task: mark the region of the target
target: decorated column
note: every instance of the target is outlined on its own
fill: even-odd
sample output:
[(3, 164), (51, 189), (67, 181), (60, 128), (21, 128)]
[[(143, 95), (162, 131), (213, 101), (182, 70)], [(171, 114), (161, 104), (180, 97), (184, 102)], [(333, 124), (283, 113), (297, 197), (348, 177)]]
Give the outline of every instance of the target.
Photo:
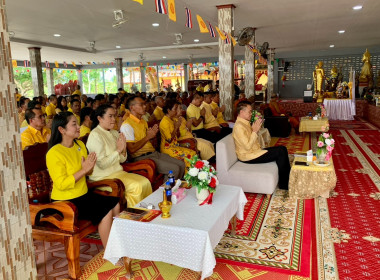
[(160, 68), (162, 66), (157, 65), (157, 69), (156, 73), (157, 75), (158, 91), (159, 93), (161, 91), (160, 86), (159, 74)]
[(78, 83), (80, 86), (82, 90), (83, 92), (84, 90), (83, 83), (83, 79), (82, 70), (77, 70)]
[(117, 88), (122, 88), (124, 87), (123, 82), (123, 77), (122, 62), (122, 58), (115, 58), (116, 71), (117, 81)]
[[(246, 45), (245, 48), (245, 71), (244, 69), (245, 78), (244, 83), (245, 81), (245, 92), (246, 98), (248, 98), (252, 96), (255, 96), (255, 53), (250, 49), (248, 45)], [(254, 39), (252, 39), (249, 43), (249, 44), (254, 46), (255, 44)]]
[(184, 74), (184, 91), (188, 92), (188, 83), (189, 79), (188, 64), (183, 64)]
[(146, 77), (145, 79), (146, 73), (146, 68), (144, 66), (140, 66), (140, 70), (141, 82), (141, 92), (146, 92)]
[(43, 79), (42, 69), (41, 56), (40, 52), (41, 48), (37, 47), (31, 47), (27, 49), (29, 49), (30, 61), (32, 79), (34, 94), (34, 96), (43, 96), (44, 92)]
[[(232, 43), (226, 43), (219, 38), (219, 82), (220, 104), (226, 107), (224, 114), (226, 120), (233, 120), (233, 111), (234, 89), (234, 66), (233, 62), (234, 54), (234, 49)], [(218, 10), (218, 25), (219, 29), (233, 36), (233, 11), (235, 7), (232, 3), (227, 5), (223, 5), (217, 6)]]
[(268, 69), (268, 76), (267, 89), (266, 102), (269, 103), (272, 95), (273, 95), (274, 91), (274, 49), (269, 49), (268, 52), (269, 52), (268, 57), (268, 63), (267, 61)]
[(0, 10), (1, 14), (0, 19), (0, 86), (0, 151), (0, 195), (1, 199), (0, 206), (0, 279), (37, 279), (35, 257), (28, 200), (26, 189), (26, 185), (22, 150), (19, 130), (18, 115), (15, 96), (15, 85), (13, 79), (13, 72), (10, 45), (7, 28), (5, 0), (0, 1)]
[(51, 68), (46, 68), (46, 72), (47, 88), (48, 92), (47, 93), (48, 96), (55, 94), (54, 86), (54, 82), (53, 69)]

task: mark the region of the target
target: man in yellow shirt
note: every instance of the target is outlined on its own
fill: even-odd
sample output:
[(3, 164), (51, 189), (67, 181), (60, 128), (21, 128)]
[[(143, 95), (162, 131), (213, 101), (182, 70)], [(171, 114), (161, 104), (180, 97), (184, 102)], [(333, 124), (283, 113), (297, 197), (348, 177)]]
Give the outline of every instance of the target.
[(37, 143), (44, 143), (49, 141), (51, 133), (50, 129), (46, 128), (45, 117), (41, 109), (28, 109), (25, 113), (25, 117), (28, 124), (28, 128), (21, 134), (21, 141), (23, 151), (27, 146), (31, 146)]
[(234, 139), (236, 153), (239, 160), (245, 163), (252, 164), (265, 163), (275, 161), (278, 167), (279, 175), (279, 188), (288, 190), (290, 167), (287, 148), (284, 146), (268, 147), (270, 148), (261, 149), (257, 134), (261, 127), (264, 120), (259, 119), (251, 125), (250, 121), (252, 113), (252, 107), (249, 101), (243, 101), (237, 104), (237, 112), (238, 116), (234, 126), (232, 135)]
[(80, 90), (80, 88), (81, 88), (79, 84), (78, 86), (77, 84), (76, 89), (72, 94), (73, 95), (77, 95), (81, 96), (82, 94)]
[(80, 137), (82, 137), (90, 133), (91, 131), (92, 122), (91, 117), (93, 113), (93, 112), (92, 108), (86, 107), (80, 110), (80, 124), (81, 122), (80, 131)]
[(80, 113), (81, 107), (80, 109), (81, 104), (80, 106), (80, 101), (77, 99), (72, 99), (70, 103), (71, 104), (71, 108), (67, 110), (70, 112), (72, 112), (77, 119), (78, 125), (80, 125)]
[(46, 108), (46, 111), (47, 119), (53, 119), (53, 118), (56, 113), (55, 108), (56, 110), (57, 102), (57, 97), (55, 95), (51, 95), (49, 98), (49, 104)]
[(165, 114), (164, 115), (162, 107), (163, 108), (165, 104), (164, 98), (160, 96), (156, 96), (155, 99), (156, 107), (153, 113), (157, 121), (161, 121)]
[(151, 159), (156, 163), (158, 172), (164, 174), (165, 174), (165, 181), (170, 170), (172, 171), (176, 179), (180, 179), (183, 177), (185, 169), (185, 163), (181, 160), (175, 159), (166, 154), (157, 152), (151, 143), (150, 140), (156, 137), (156, 135), (159, 130), (157, 124), (149, 128), (147, 122), (141, 117), (146, 114), (145, 110), (146, 106), (143, 99), (135, 95), (128, 100), (127, 106), (130, 111), (130, 115), (124, 122), (119, 131), (126, 137), (128, 154), (131, 155), (133, 161), (136, 161), (144, 159)]
[(18, 88), (15, 88), (15, 92), (16, 102), (19, 102), (21, 97), (23, 96), (19, 93)]
[(225, 105), (219, 107), (219, 93), (217, 92), (215, 92), (212, 96), (211, 98), (212, 100), (211, 104), (210, 104), (213, 111), (213, 115), (215, 112), (216, 114), (216, 118), (219, 124), (220, 125), (224, 127), (229, 127), (228, 123), (224, 120), (223, 114), (225, 110)]

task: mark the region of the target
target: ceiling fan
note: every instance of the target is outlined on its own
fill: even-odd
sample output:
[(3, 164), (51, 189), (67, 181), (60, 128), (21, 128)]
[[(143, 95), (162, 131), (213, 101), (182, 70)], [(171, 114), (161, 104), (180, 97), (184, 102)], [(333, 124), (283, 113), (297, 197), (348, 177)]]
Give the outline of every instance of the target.
[(87, 43), (89, 43), (89, 45), (86, 49), (87, 51), (92, 53), (96, 53), (95, 45), (95, 41), (91, 41)]
[(124, 17), (124, 11), (122, 10), (116, 10), (112, 12), (114, 12), (114, 16), (115, 20), (112, 25), (113, 28), (117, 28), (128, 21), (128, 18), (126, 17)]
[(183, 37), (182, 33), (178, 33), (174, 34), (175, 36), (175, 42), (172, 43), (175, 45), (182, 45), (183, 43)]
[(147, 58), (145, 57), (144, 57), (143, 53), (140, 53), (139, 56), (138, 60), (141, 62), (145, 60)]

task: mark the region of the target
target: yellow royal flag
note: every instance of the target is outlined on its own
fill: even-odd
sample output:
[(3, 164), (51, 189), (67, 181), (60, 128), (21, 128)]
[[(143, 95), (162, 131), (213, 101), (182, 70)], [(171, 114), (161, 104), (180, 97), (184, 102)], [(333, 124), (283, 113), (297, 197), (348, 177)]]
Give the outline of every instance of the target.
[(72, 60), (72, 64), (75, 68), (76, 66), (75, 62), (73, 62)]
[(226, 37), (220, 30), (216, 25), (215, 28), (217, 31), (219, 35), (221, 40), (225, 40), (226, 38)]
[(55, 67), (58, 68), (59, 68), (59, 64), (56, 60), (54, 63), (55, 63)]
[(230, 34), (229, 35), (231, 40), (233, 44), (234, 47), (237, 43), (234, 37)]
[(17, 67), (17, 60), (12, 60), (12, 65), (14, 68)]
[(89, 66), (90, 64), (91, 66), (91, 62), (87, 62)]
[(132, 0), (139, 3), (142, 5), (143, 5), (143, 0)]
[(202, 33), (208, 33), (209, 31), (205, 23), (202, 18), (198, 15), (196, 15), (198, 22), (201, 34)]
[(175, 0), (168, 0), (167, 5), (168, 3), (168, 9), (169, 19), (175, 22), (176, 22), (176, 17), (175, 4)]

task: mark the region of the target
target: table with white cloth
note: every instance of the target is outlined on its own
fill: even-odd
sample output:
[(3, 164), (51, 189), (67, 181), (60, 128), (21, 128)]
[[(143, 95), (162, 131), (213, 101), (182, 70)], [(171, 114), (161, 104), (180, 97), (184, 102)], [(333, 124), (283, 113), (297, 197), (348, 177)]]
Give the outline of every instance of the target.
[[(187, 196), (177, 204), (172, 206), (170, 218), (164, 219), (160, 216), (149, 222), (142, 222), (118, 218), (114, 219), (104, 256), (108, 260), (114, 264), (122, 257), (137, 259), (165, 262), (196, 271), (201, 271), (201, 279), (211, 276), (216, 263), (213, 250), (221, 239), (231, 220), (235, 215), (240, 220), (244, 220), (244, 207), (247, 200), (241, 187), (223, 185), (219, 185), (214, 193), (212, 205), (198, 206), (194, 188), (187, 190)], [(151, 203), (158, 209), (158, 203), (163, 200), (163, 190), (160, 188), (142, 201), (147, 204)]]
[(327, 117), (331, 120), (353, 120), (356, 113), (355, 110), (355, 105), (352, 101), (351, 99), (330, 99), (326, 98), (328, 99), (324, 99), (323, 103), (325, 107), (327, 115)]

